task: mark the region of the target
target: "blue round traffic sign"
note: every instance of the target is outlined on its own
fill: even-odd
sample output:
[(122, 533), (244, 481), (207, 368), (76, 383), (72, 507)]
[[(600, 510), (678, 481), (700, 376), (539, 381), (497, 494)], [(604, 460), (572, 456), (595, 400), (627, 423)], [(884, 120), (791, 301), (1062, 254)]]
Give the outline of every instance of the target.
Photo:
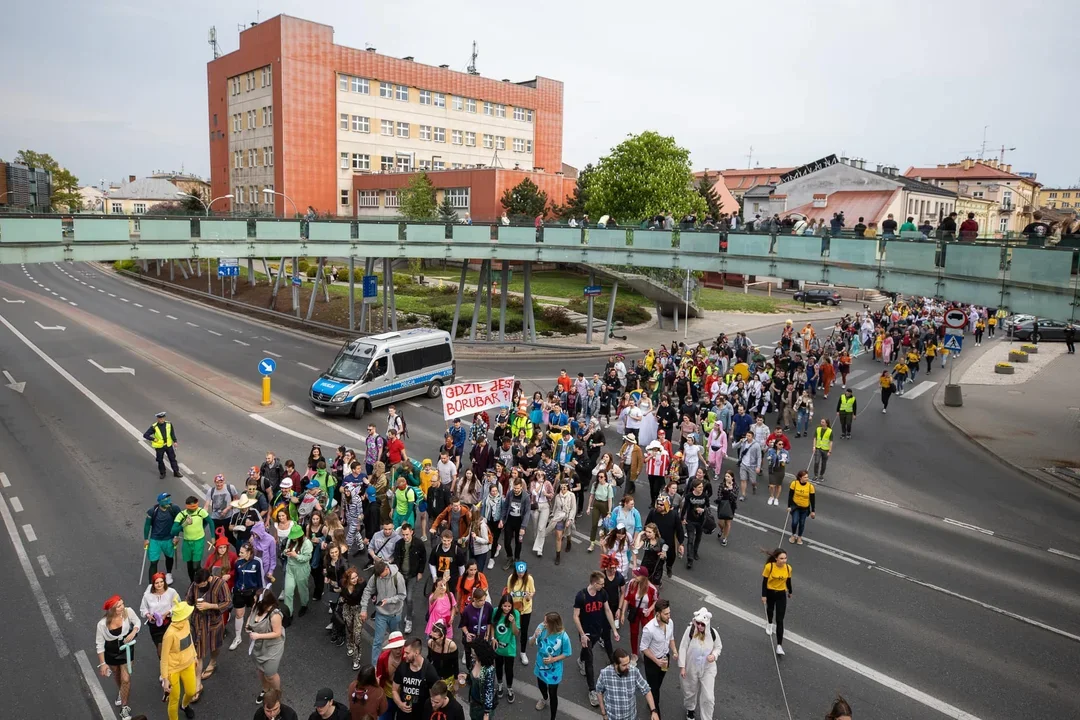
[(276, 369), (276, 361), (271, 358), (264, 358), (259, 363), (259, 371), (262, 375), (267, 376), (271, 375)]

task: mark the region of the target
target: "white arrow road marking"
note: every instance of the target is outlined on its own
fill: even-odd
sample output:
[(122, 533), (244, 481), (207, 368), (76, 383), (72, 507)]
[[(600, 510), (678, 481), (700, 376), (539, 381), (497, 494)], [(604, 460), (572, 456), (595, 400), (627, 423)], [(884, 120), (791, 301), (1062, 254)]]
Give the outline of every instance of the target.
[(262, 362), (264, 363), (260, 363), (260, 369), (265, 373), (270, 373), (272, 370), (272, 366), (268, 363)]
[(5, 303), (18, 304), (24, 304), (26, 300), (20, 299), (16, 300), (12, 300), (5, 297), (3, 299)]
[(46, 326), (35, 320), (35, 324), (41, 329), (46, 330), (57, 330), (64, 331), (66, 328), (63, 326)]
[(116, 368), (110, 368), (104, 367), (92, 359), (88, 359), (88, 362), (98, 369), (107, 374), (127, 373), (134, 376), (135, 370), (129, 367), (123, 366)]
[(8, 381), (7, 387), (21, 394), (24, 391), (26, 383), (24, 382), (16, 382), (15, 380), (9, 371), (4, 370), (3, 375)]

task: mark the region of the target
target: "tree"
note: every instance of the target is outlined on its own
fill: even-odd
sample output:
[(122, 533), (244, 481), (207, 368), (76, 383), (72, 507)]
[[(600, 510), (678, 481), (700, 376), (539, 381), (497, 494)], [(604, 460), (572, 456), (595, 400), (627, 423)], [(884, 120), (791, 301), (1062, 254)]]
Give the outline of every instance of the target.
[(20, 150), (15, 158), (16, 162), (38, 169), (49, 172), (52, 177), (52, 191), (50, 202), (54, 209), (65, 208), (67, 212), (79, 212), (82, 208), (82, 200), (79, 190), (78, 178), (68, 170), (61, 167), (57, 161), (48, 153), (41, 153), (30, 150)]
[(713, 188), (713, 182), (706, 173), (700, 180), (697, 187), (697, 192), (706, 201), (708, 214), (714, 218), (719, 218), (722, 211), (722, 202)]
[(444, 194), (443, 200), (438, 207), (438, 212), (439, 220), (445, 223), (455, 223), (458, 219), (458, 215), (456, 210), (452, 204), (448, 194)]
[(556, 206), (553, 211), (560, 220), (568, 220), (572, 218), (580, 219), (586, 212), (586, 206), (589, 194), (589, 182), (596, 168), (591, 163), (585, 166), (579, 173), (573, 193), (568, 200), (567, 204)]
[(531, 221), (537, 216), (546, 214), (548, 207), (548, 195), (527, 177), (516, 186), (505, 190), (501, 198), (501, 204), (512, 219), (527, 219)]
[(426, 172), (421, 171), (413, 176), (408, 185), (399, 191), (399, 213), (408, 220), (422, 221), (435, 219), (438, 213), (438, 209), (435, 197), (435, 189)]
[(648, 131), (638, 135), (633, 135), (615, 147), (608, 156), (602, 158), (589, 179), (586, 209), (594, 219), (606, 214), (623, 222), (634, 223), (663, 212), (670, 212), (676, 219), (692, 212), (701, 215), (707, 208), (706, 201), (694, 188), (689, 151), (677, 145), (674, 138)]
[(203, 204), (207, 199), (198, 188), (193, 188), (189, 197), (184, 197), (180, 204), (182, 210), (181, 214), (190, 215), (204, 215), (206, 210)]
[(191, 214), (186, 207), (186, 203), (171, 201), (167, 201), (152, 205), (148, 208), (146, 214), (151, 215), (189, 215)]

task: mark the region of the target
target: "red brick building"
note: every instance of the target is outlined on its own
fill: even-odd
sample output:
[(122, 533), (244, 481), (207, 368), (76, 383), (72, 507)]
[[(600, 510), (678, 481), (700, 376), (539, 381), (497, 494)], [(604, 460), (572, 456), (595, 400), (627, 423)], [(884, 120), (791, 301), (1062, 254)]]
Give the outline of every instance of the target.
[(540, 77), (520, 83), (493, 79), (378, 54), (374, 48), (363, 50), (335, 45), (332, 27), (280, 14), (241, 32), (239, 49), (207, 63), (212, 196), (233, 193), (232, 208), (292, 213), (292, 202), (265, 192), (265, 188), (287, 195), (302, 213), (309, 206), (344, 216), (364, 215), (360, 193), (375, 191), (379, 208), (391, 208), (380, 214), (395, 214), (394, 198), (384, 193), (402, 186), (414, 170), (429, 170), (437, 186), (457, 191), (469, 187), (469, 210), (476, 220), (493, 220), (491, 195), (528, 174), (557, 203), (572, 191), (573, 180), (562, 175), (563, 83)]

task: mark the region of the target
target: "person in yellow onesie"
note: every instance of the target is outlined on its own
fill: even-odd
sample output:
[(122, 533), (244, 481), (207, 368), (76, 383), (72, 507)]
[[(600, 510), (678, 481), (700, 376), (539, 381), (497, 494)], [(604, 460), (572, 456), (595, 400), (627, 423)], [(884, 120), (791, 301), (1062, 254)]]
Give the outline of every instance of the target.
[(169, 720), (178, 720), (178, 708), (182, 708), (185, 715), (189, 720), (195, 716), (190, 704), (198, 697), (196, 671), (197, 658), (189, 620), (194, 608), (186, 602), (176, 602), (173, 607), (171, 615), (171, 622), (162, 639), (160, 650), (160, 669), (163, 691), (168, 694), (168, 704), (167, 708)]

